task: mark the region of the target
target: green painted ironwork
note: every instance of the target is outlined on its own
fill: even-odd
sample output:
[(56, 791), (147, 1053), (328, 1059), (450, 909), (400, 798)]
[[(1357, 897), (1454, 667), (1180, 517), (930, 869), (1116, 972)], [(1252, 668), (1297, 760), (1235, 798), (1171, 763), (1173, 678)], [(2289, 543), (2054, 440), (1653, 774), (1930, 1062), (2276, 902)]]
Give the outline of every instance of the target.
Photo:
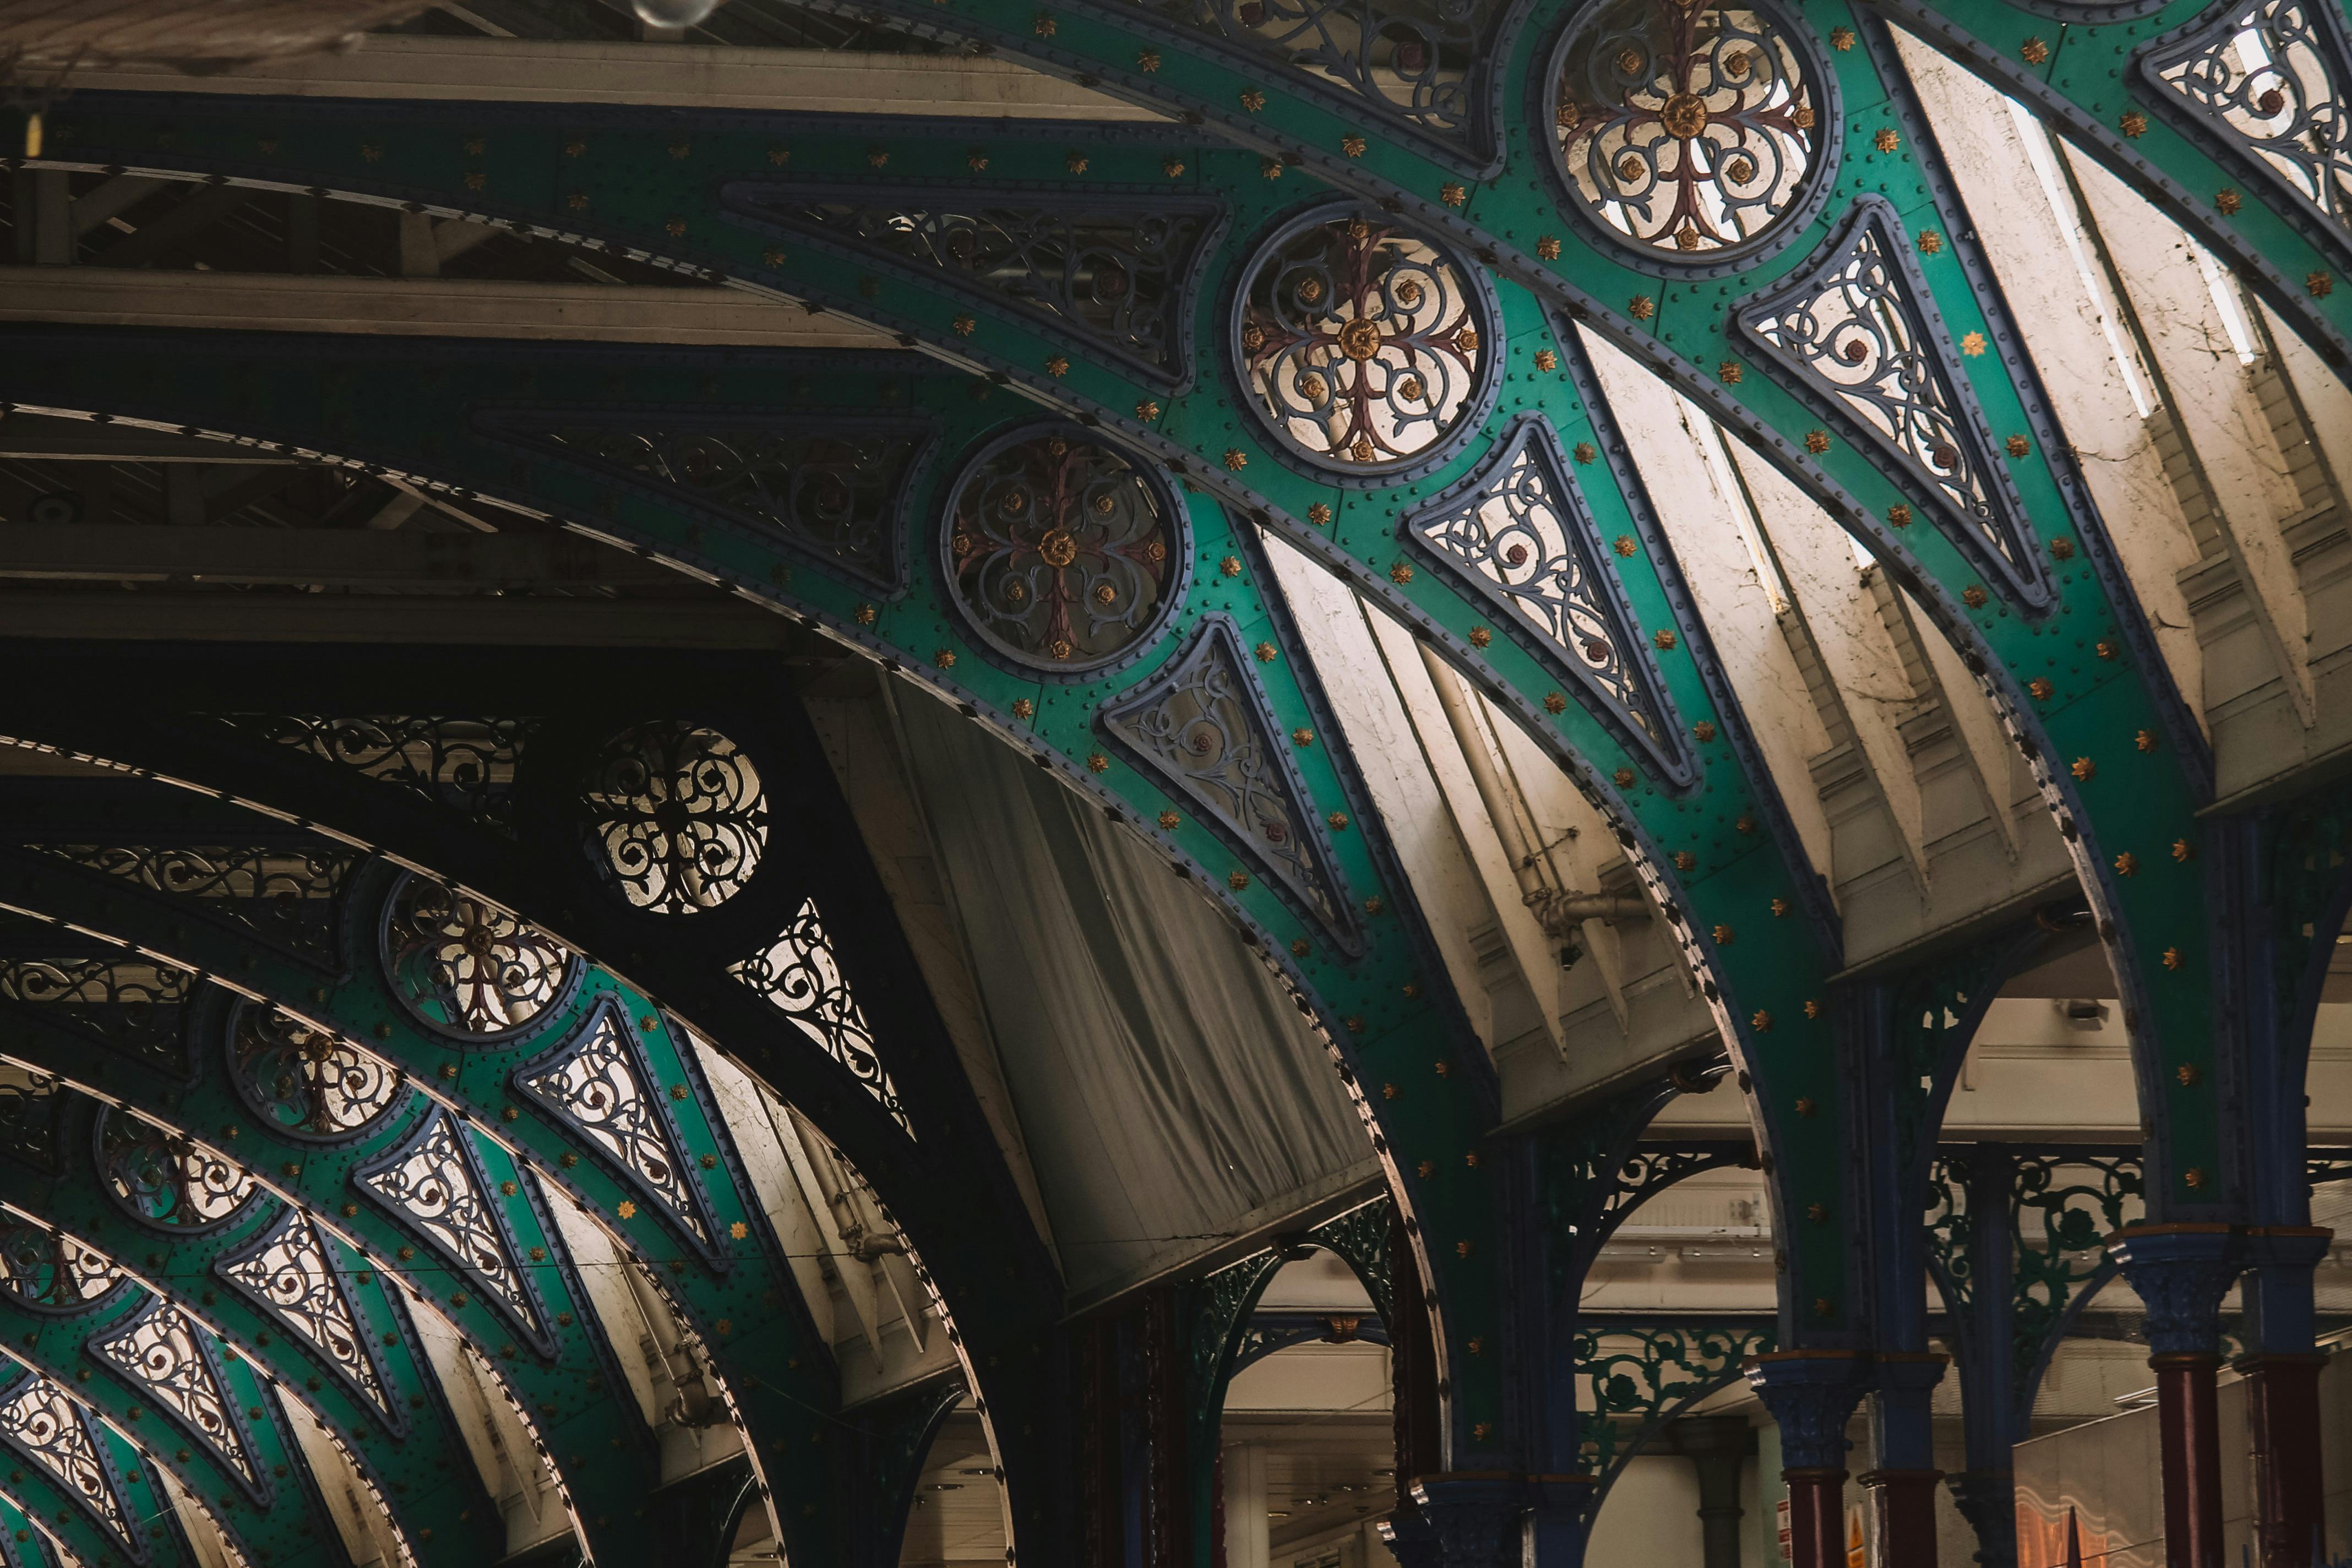
[[(2108, 1236), (2140, 1218), (2144, 1210), (2143, 1156), (2136, 1152), (2074, 1150), (2001, 1152), (2010, 1163), (2010, 1212), (2000, 1218), (2012, 1237), (2011, 1396), (2026, 1411), (2048, 1363), (2074, 1314), (2117, 1272), (2105, 1245)], [(1927, 1224), (1929, 1266), (1950, 1312), (1966, 1313), (1975, 1299), (1969, 1253), (1977, 1216), (1968, 1211), (1965, 1189), (1971, 1153), (1948, 1151), (1931, 1167)]]
[(1770, 1320), (1596, 1313), (1580, 1316), (1571, 1342), (1580, 1381), (1589, 1393), (1579, 1413), (1581, 1460), (1597, 1479), (1590, 1509), (1596, 1511), (1626, 1465), (1670, 1421), (1701, 1400), (1738, 1381), (1748, 1360), (1776, 1348), (1776, 1330)]
[[(279, 1139), (215, 1077), (187, 1089), (68, 1046), (20, 1031), (22, 1066), (126, 1101), (158, 1121), (183, 1128), (366, 1249), (351, 1259), (363, 1279), (372, 1265), (399, 1269), (505, 1379), (543, 1442), (589, 1538), (626, 1541), (641, 1516), (617, 1500), (650, 1490), (646, 1439), (587, 1327), (589, 1309), (557, 1260), (567, 1254), (526, 1186), (525, 1167), (554, 1201), (580, 1201), (644, 1265), (722, 1380), (719, 1396), (765, 1453), (801, 1455), (823, 1437), (822, 1411), (835, 1401), (829, 1354), (803, 1340), (784, 1293), (794, 1289), (773, 1254), (751, 1237), (766, 1219), (746, 1190), (706, 1094), (661, 1092), (699, 1083), (699, 1074), (656, 1009), (600, 971), (587, 977), (547, 1037), (507, 1050), (467, 1050), (418, 1031), (369, 964), (334, 988), (292, 962), (172, 917), (169, 900), (113, 901), (103, 885), (23, 860), (8, 868), (8, 901), (51, 916), (78, 908), (84, 931), (111, 930), (202, 973), (237, 975), (239, 986), (394, 1061), (412, 1081), (497, 1137), (468, 1135), (520, 1257), (537, 1286), (559, 1354), (547, 1359), (516, 1344), (514, 1330), (384, 1214), (347, 1189), (351, 1171), (403, 1142), (419, 1124), (415, 1112), (395, 1113), (364, 1138), (341, 1147)], [(735, 1267), (715, 1269), (595, 1158), (588, 1141), (549, 1118), (525, 1114), (505, 1086), (509, 1069), (595, 1015), (611, 997), (654, 1064), (660, 1096)], [(774, 1479), (790, 1507), (786, 1530), (814, 1542), (836, 1521), (820, 1507), (828, 1487), (817, 1468), (794, 1465)], [(164, 1275), (198, 1278), (226, 1247), (210, 1235), (160, 1243)], [(365, 1412), (344, 1412), (343, 1434), (356, 1439), (371, 1426)], [(241, 1349), (269, 1342), (264, 1327), (227, 1335)]]
[[(544, 116), (467, 105), (464, 127), (420, 128), (415, 106), (324, 115), (305, 106), (137, 102), (88, 100), (61, 156), (278, 179), (620, 244), (883, 324), (1087, 415), (1180, 463), (1186, 482), (1258, 516), (1428, 635), (1629, 826), (1629, 851), (1678, 914), (1677, 936), (1705, 974), (1727, 1033), (1746, 1042), (1789, 1202), (1839, 1205), (1836, 1154), (1828, 1144), (1784, 1135), (1797, 1100), (1834, 1104), (1827, 1026), (1808, 1012), (1832, 962), (1807, 921), (1775, 915), (1822, 908), (1811, 871), (1793, 865), (1760, 764), (1744, 764), (1719, 679), (1698, 656), (1706, 636), (1658, 558), (1666, 548), (1624, 469), (1622, 439), (1596, 416), (1581, 349), (1534, 295), (1497, 279), (1506, 376), (1492, 416), (1468, 444), (1411, 488), (1367, 491), (1326, 480), (1286, 463), (1210, 367), (1223, 363), (1224, 327), (1213, 310), (1198, 312), (1200, 374), (1190, 392), (1168, 395), (1013, 312), (990, 312), (926, 276), (741, 228), (708, 208), (679, 212), (679, 193), (790, 172), (830, 182), (894, 178), (970, 182), (978, 158), (992, 182), (1048, 181), (1055, 189), (1224, 193), (1234, 237), (1203, 272), (1201, 299), (1223, 298), (1248, 240), (1295, 196), (1251, 155), (1202, 148), (1165, 133), (1097, 127), (1077, 153), (1066, 127), (994, 128), (967, 142), (933, 126), (876, 121), (869, 135), (805, 122)], [(176, 424), (236, 425), (392, 464), (487, 494), (509, 494), (633, 540), (646, 538), (747, 593), (818, 616), (827, 629), (918, 671), (1019, 737), (1076, 761), (1093, 756), (1096, 692), (998, 678), (936, 603), (919, 550), (910, 593), (894, 600), (802, 570), (787, 592), (773, 581), (780, 559), (712, 538), (681, 550), (686, 525), (510, 451), (493, 457), (447, 405), (543, 401), (537, 388), (494, 390), (472, 374), (403, 405), (380, 370), (333, 372), (307, 352), (303, 367), (271, 368), (176, 403)], [(1674, 631), (1683, 654), (1660, 660), (1670, 707), (1691, 729), (1699, 777), (1689, 791), (1666, 788), (1562, 684), (1487, 606), (1402, 555), (1393, 531), (1415, 501), (1461, 479), (1513, 419), (1540, 411), (1570, 452), (1600, 538), (1635, 546), (1612, 558), (1640, 628)], [(1793, 1276), (1825, 1329), (1848, 1312), (1843, 1251), (1829, 1233), (1793, 1243)], [(1326, 1016), (1365, 1018), (1368, 1042), (1387, 1027), (1395, 993), (1339, 984)], [(1287, 945), (1296, 922), (1266, 916), (1270, 890), (1234, 900)], [(1198, 571), (1194, 605), (1216, 610), (1236, 584)], [(1480, 1378), (1454, 1378), (1455, 1391), (1488, 1406), (1455, 1422), (1495, 1425)], [(1458, 1281), (1444, 1289), (1449, 1321), (1472, 1300)], [(1231, 611), (1247, 627), (1264, 600), (1251, 591)], [(1034, 722), (1009, 716), (1022, 694), (1036, 707)], [(735, 401), (774, 404), (772, 386)], [(125, 407), (118, 382), (101, 402)]]

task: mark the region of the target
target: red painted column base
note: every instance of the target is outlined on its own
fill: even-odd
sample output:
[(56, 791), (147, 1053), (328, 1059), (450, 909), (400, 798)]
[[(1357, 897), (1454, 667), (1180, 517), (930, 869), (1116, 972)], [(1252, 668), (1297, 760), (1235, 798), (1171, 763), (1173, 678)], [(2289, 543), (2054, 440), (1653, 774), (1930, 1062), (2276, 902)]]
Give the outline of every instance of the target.
[(2317, 1379), (2328, 1358), (2325, 1353), (2259, 1353), (2241, 1358), (2234, 1365), (2246, 1375), (2249, 1398), (2247, 1419), (2253, 1459), (2260, 1568), (2307, 1568), (2315, 1561), (2314, 1540), (2323, 1522), (2324, 1468)]
[(1790, 1495), (1792, 1568), (1845, 1568), (1843, 1485), (1850, 1472), (1843, 1468), (1790, 1468), (1781, 1472)]
[(2167, 1568), (2225, 1568), (2222, 1556), (2222, 1507), (2216, 1387), (2219, 1356), (2193, 1353), (2152, 1355), (2148, 1364), (2157, 1372)]
[(1880, 1568), (1937, 1568), (1938, 1548), (1934, 1490), (1943, 1473), (1934, 1469), (1878, 1469), (1860, 1476), (1876, 1541), (1873, 1562)]

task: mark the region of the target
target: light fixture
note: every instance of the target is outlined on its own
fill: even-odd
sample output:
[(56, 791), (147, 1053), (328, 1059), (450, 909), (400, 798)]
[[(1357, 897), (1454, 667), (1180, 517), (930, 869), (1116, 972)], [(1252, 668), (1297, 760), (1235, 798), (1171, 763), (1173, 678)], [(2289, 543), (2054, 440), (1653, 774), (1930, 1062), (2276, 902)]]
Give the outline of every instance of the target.
[(716, 8), (717, 0), (632, 0), (632, 8), (639, 19), (651, 27), (683, 28), (698, 26), (707, 19)]

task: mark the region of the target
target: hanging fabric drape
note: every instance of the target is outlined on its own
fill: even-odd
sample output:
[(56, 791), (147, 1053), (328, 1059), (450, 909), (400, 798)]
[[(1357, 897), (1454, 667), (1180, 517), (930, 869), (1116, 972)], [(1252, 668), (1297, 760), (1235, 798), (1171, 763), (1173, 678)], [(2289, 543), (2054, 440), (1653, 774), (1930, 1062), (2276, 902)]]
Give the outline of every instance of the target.
[(1037, 1170), (1073, 1298), (1100, 1297), (1377, 1174), (1365, 1132), (1326, 1054), (1283, 989), (1213, 906), (1147, 847), (1005, 747), (934, 702), (902, 705), (918, 786), (938, 837), (945, 880), (964, 926), (1003, 1068)]

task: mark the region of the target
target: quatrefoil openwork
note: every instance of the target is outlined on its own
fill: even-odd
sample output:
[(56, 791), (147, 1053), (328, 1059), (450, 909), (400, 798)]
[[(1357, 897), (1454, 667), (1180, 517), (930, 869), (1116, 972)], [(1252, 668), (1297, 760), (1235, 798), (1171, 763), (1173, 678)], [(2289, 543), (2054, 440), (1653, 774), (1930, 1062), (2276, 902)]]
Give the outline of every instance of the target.
[(1573, 208), (1602, 243), (1657, 263), (1708, 269), (1773, 251), (1806, 226), (1826, 195), (1837, 112), (1834, 78), (1817, 61), (1807, 33), (1759, 0), (1731, 5), (1659, 0), (1599, 0), (1570, 20), (1549, 64), (1551, 144)]
[(955, 485), (941, 537), (941, 581), (950, 602), (990, 654), (1018, 668), (1057, 676), (1097, 674), (1145, 650), (1181, 600), (1191, 552), (1183, 509), (1159, 468), (1075, 426), (1056, 424), (1019, 428), (986, 443), (969, 458)]
[(1348, 483), (1386, 483), (1412, 477), (1437, 465), (1480, 423), (1494, 399), (1501, 354), (1496, 304), (1483, 269), (1460, 261), (1443, 243), (1413, 233), (1385, 215), (1345, 203), (1317, 208), (1280, 226), (1246, 266), (1234, 310), (1234, 364), (1248, 402), (1286, 452), (1317, 473)]

